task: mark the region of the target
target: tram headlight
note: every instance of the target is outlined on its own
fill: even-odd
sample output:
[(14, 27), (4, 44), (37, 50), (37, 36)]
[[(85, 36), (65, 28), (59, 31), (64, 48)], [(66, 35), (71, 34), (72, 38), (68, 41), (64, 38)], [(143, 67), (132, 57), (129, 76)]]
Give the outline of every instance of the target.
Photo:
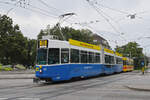
[(40, 64), (39, 68), (40, 68), (39, 72), (42, 73), (42, 66)]
[(40, 69), (39, 72), (42, 73), (42, 69)]

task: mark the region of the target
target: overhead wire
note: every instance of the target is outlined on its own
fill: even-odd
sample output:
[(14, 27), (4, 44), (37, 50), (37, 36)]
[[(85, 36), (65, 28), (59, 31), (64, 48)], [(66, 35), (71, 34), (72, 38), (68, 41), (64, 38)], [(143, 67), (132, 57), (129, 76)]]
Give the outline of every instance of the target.
[(51, 9), (54, 9), (59, 12), (64, 13), (64, 11), (61, 11), (61, 10), (49, 5), (50, 4), (45, 3), (43, 0), (38, 0), (38, 1), (47, 7)]
[[(107, 17), (106, 17), (99, 11), (102, 11), (95, 6), (89, 2), (88, 2), (97, 12), (97, 13), (101, 15), (101, 17), (103, 17), (106, 21), (112, 28), (115, 32), (120, 33), (115, 27), (109, 20)], [(118, 34), (114, 34), (117, 36), (118, 36)], [(120, 35), (119, 34), (119, 36), (120, 36)], [(122, 37), (121, 36), (121, 38), (122, 38)]]
[[(7, 11), (6, 15), (8, 15), (10, 11), (11, 11), (15, 8), (11, 8)], [(13, 5), (16, 5), (22, 1), (20, 0), (18, 1)]]
[[(119, 33), (119, 34), (115, 34), (114, 32), (114, 34), (118, 36), (118, 35), (126, 41), (127, 41), (124, 37), (120, 35), (121, 32), (118, 30), (117, 29), (109, 20), (109, 23), (114, 30), (118, 33)], [(110, 18), (111, 20), (117, 24), (119, 24), (115, 21), (108, 15), (99, 8), (99, 9), (101, 12), (102, 13), (106, 16)]]
[(30, 4), (29, 6), (36, 9), (40, 10), (49, 14), (51, 13), (52, 15), (57, 16), (59, 16), (55, 14), (46, 10), (40, 8), (32, 5)]
[(83, 27), (86, 27), (90, 29), (91, 30), (95, 31), (96, 33), (97, 34), (105, 38), (107, 38), (109, 42), (112, 42), (116, 45), (118, 45), (118, 41), (116, 40), (112, 40), (108, 39), (111, 37), (108, 37), (108, 35), (103, 34), (100, 32), (99, 32), (89, 25), (88, 24), (76, 23), (74, 24), (78, 25), (77, 24)]
[(25, 8), (21, 6), (14, 5), (13, 3), (2, 1), (0, 1), (0, 3), (4, 4), (11, 5), (25, 9), (26, 9), (30, 11), (38, 13), (42, 15), (44, 15), (48, 17), (55, 18), (59, 18), (53, 15), (47, 14), (40, 11), (34, 10), (29, 8)]
[(116, 9), (106, 6), (102, 4), (97, 3), (97, 5), (101, 6), (101, 7), (109, 9), (113, 11), (118, 12), (122, 14), (130, 14), (130, 13)]

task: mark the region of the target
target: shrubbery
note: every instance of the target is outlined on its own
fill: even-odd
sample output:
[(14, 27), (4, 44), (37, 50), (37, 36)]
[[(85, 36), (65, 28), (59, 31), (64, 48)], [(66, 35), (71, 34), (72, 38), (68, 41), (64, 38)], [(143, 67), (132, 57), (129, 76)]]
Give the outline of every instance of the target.
[(0, 66), (0, 71), (12, 71), (13, 69), (9, 67), (3, 67), (1, 63)]
[(14, 67), (21, 70), (25, 70), (26, 69), (25, 66), (18, 64)]

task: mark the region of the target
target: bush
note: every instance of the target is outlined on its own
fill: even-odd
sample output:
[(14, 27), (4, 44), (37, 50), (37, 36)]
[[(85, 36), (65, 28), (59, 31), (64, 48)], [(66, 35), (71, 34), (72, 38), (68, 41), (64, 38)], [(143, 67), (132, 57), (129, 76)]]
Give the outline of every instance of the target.
[(18, 69), (25, 70), (26, 69), (25, 66), (18, 64), (14, 67)]
[(12, 71), (13, 69), (9, 67), (5, 67), (4, 70), (5, 71)]
[(2, 64), (0, 64), (0, 71), (4, 69), (2, 66)]
[(13, 69), (9, 67), (3, 67), (1, 63), (0, 66), (0, 71), (12, 71)]

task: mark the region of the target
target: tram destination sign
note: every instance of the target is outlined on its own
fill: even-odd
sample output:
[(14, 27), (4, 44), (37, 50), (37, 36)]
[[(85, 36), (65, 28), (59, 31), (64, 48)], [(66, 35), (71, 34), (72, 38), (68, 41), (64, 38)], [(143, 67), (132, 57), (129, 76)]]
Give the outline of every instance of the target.
[(122, 57), (123, 55), (117, 52), (115, 52), (116, 55)]
[(78, 46), (91, 49), (100, 50), (101, 50), (101, 47), (96, 45), (90, 44), (83, 42), (75, 40), (69, 39), (69, 43), (72, 45)]
[(48, 46), (48, 40), (40, 40), (39, 43), (39, 48), (47, 48)]
[(106, 48), (104, 48), (104, 51), (111, 54), (114, 54), (114, 51), (110, 50)]

